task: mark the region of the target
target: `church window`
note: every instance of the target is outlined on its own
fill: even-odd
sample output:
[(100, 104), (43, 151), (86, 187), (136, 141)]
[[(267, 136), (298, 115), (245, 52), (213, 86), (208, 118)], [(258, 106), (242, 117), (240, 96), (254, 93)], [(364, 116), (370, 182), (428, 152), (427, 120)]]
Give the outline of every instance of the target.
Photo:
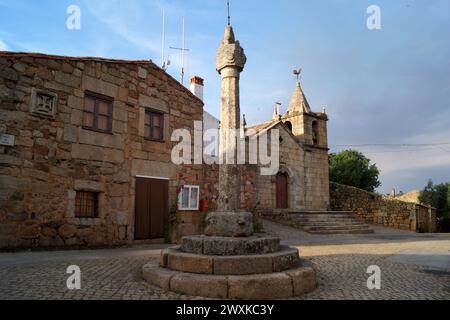
[(290, 131), (292, 132), (293, 128), (292, 123), (288, 121), (286, 122), (285, 123), (285, 124)]
[(318, 125), (317, 121), (313, 121), (312, 124), (312, 136), (313, 144), (316, 145), (319, 143), (318, 137), (319, 135)]

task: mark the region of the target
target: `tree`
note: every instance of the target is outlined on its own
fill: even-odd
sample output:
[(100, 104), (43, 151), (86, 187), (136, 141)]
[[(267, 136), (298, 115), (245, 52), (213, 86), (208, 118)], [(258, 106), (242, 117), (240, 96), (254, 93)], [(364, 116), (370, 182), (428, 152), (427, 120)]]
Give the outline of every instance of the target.
[(364, 156), (362, 153), (355, 150), (346, 150), (337, 154), (333, 153), (329, 155), (329, 163), (330, 181), (363, 189), (370, 192), (374, 192), (377, 187), (381, 186), (381, 183), (378, 179), (380, 172), (375, 164), (370, 164), (371, 160)]
[(450, 183), (445, 183), (434, 185), (432, 180), (429, 180), (427, 186), (421, 192), (418, 200), (422, 203), (430, 206), (436, 208), (436, 213), (437, 217), (450, 217)]

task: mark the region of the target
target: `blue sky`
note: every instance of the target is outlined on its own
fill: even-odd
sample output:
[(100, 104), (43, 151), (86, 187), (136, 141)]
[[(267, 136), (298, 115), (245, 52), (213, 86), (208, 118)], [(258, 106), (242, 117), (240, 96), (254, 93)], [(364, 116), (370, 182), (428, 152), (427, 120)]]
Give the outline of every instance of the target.
[[(333, 152), (348, 147), (336, 145), (399, 144), (426, 144), (449, 143), (437, 146), (357, 146), (382, 169), (382, 192), (389, 192), (393, 187), (404, 191), (423, 187), (430, 177), (436, 182), (450, 181), (450, 1), (446, 0), (317, 0), (280, 0), (276, 1), (234, 0), (232, 4), (232, 23), (237, 37), (245, 49), (248, 61), (241, 79), (241, 108), (250, 124), (270, 119), (275, 101), (282, 101), (282, 111), (286, 110), (294, 85), (292, 69), (303, 67), (302, 86), (313, 110), (320, 111), (325, 105), (329, 116), (329, 141)], [(219, 116), (220, 79), (214, 68), (215, 52), (222, 36), (226, 22), (226, 0), (221, 0), (94, 0), (0, 0), (0, 49), (81, 56), (97, 56), (126, 59), (151, 59), (159, 64), (161, 60), (162, 9), (166, 10), (167, 28), (167, 48), (172, 64), (168, 72), (179, 79), (180, 53), (168, 49), (168, 46), (181, 47), (182, 16), (186, 18), (186, 42), (189, 49), (187, 68), (188, 77), (197, 74), (205, 79), (205, 109), (215, 116)], [(81, 7), (81, 30), (68, 30), (66, 9), (71, 3)], [(381, 8), (381, 30), (367, 30), (367, 7), (373, 3)]]

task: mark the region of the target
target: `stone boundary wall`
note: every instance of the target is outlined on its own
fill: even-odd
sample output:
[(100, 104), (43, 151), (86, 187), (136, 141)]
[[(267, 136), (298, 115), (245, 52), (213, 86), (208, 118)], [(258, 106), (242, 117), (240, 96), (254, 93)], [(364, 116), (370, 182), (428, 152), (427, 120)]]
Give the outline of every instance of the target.
[(352, 211), (362, 218), (366, 223), (377, 224), (404, 230), (427, 232), (435, 232), (436, 228), (436, 213), (434, 209), (418, 204), (401, 201), (394, 199), (385, 197), (379, 194), (368, 192), (364, 190), (353, 187), (330, 182), (330, 206), (332, 211)]

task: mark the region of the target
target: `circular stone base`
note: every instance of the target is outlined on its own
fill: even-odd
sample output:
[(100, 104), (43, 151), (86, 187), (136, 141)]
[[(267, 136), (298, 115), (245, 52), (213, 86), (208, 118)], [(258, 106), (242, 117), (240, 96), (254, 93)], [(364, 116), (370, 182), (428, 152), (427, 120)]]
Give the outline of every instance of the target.
[(299, 296), (312, 291), (316, 288), (316, 275), (314, 270), (307, 261), (301, 260), (300, 266), (287, 271), (275, 273), (246, 275), (208, 275), (189, 273), (174, 271), (160, 267), (158, 263), (152, 263), (146, 264), (143, 268), (143, 276), (146, 281), (163, 289), (190, 295), (195, 296), (220, 299), (244, 299), (248, 300), (271, 299), (281, 299)]
[(280, 248), (280, 239), (276, 237), (270, 236), (263, 234), (258, 234), (250, 237), (240, 238), (225, 237), (203, 236), (188, 236), (182, 238), (181, 251), (187, 253), (224, 256), (242, 255), (263, 254), (278, 252)]
[(195, 254), (181, 252), (178, 248), (162, 250), (160, 266), (167, 268), (171, 270), (191, 273), (225, 275), (243, 275), (279, 272), (291, 269), (297, 266), (299, 262), (299, 256), (298, 249), (285, 246), (279, 252), (257, 255), (227, 256), (218, 256)]

